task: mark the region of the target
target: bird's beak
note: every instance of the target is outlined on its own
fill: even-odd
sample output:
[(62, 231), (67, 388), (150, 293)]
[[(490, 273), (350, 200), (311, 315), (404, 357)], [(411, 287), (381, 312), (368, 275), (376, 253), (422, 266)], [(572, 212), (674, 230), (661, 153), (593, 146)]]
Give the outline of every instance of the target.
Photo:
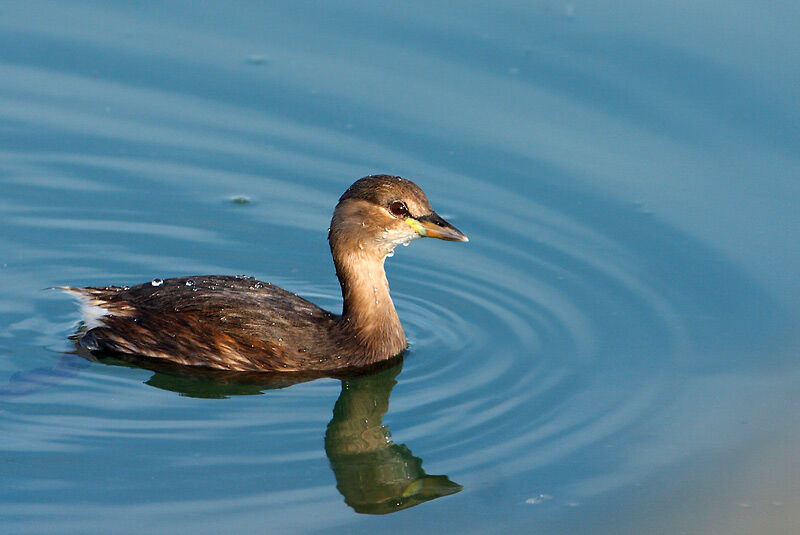
[(415, 219), (410, 217), (405, 220), (407, 224), (413, 228), (420, 236), (442, 239), (442, 240), (468, 242), (468, 237), (459, 230), (439, 216), (434, 211), (429, 214)]

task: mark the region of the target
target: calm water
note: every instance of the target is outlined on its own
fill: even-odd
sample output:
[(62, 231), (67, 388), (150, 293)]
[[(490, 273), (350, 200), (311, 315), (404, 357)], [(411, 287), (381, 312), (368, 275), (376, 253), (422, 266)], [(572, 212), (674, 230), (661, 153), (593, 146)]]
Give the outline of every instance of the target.
[[(800, 214), (800, 63), (800, 10), (795, 3), (705, 2), (496, 2), (486, 5), (430, 3), (421, 11), (399, 4), (192, 3), (0, 2), (0, 530), (4, 533), (348, 533), (378, 529), (380, 533), (794, 533), (800, 531), (800, 360)], [(412, 346), (401, 367), (346, 381), (323, 379), (277, 389), (261, 380), (182, 376), (90, 362), (70, 352), (77, 306), (47, 286), (142, 282), (157, 277), (207, 273), (247, 274), (281, 285), (336, 311), (341, 301), (325, 238), (331, 210), (341, 192), (357, 177), (376, 172), (400, 173), (422, 184), (438, 211), (471, 236), (469, 245), (419, 240), (387, 263), (393, 294)]]

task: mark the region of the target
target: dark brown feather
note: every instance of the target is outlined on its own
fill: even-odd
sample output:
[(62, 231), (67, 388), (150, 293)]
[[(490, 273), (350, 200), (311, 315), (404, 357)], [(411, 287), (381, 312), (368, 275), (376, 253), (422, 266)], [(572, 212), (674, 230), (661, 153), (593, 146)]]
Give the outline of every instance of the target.
[[(273, 285), (250, 278), (226, 276), (199, 276), (166, 279), (158, 286), (148, 283), (126, 288), (117, 287), (68, 289), (88, 298), (91, 304), (109, 311), (109, 315), (100, 318), (102, 326), (91, 329), (83, 335), (84, 343), (94, 350), (113, 351), (166, 359), (183, 364), (207, 366), (219, 369), (246, 371), (292, 371), (308, 369), (333, 369), (343, 367), (342, 359), (346, 357), (348, 362), (363, 360), (356, 345), (345, 343), (338, 317), (302, 298)], [(350, 347), (351, 351), (342, 350), (345, 345)]]

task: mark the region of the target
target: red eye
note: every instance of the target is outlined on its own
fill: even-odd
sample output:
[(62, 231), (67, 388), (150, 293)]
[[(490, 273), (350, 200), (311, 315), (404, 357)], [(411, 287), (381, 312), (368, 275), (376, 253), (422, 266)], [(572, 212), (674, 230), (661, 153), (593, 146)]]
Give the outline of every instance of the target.
[(408, 215), (408, 210), (404, 202), (400, 201), (395, 201), (390, 204), (389, 208), (392, 214), (399, 216), (404, 216)]

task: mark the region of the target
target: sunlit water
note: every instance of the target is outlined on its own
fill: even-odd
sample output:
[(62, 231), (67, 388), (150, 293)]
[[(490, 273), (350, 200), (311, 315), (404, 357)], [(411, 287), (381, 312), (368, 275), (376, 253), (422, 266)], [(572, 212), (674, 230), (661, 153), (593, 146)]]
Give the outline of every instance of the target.
[[(800, 529), (798, 306), (800, 122), (800, 10), (792, 4), (616, 2), (613, 6), (579, 2), (410, 7), (348, 2), (332, 5), (152, 3), (148, 6), (28, 2), (0, 3), (0, 532), (13, 533), (337, 532), (592, 533), (793, 533)], [(374, 171), (401, 174), (422, 184), (437, 211), (471, 236), (469, 245), (419, 240), (387, 262), (393, 296), (412, 346), (400, 367), (361, 379), (323, 379), (273, 390), (267, 383), (188, 377), (92, 362), (75, 355), (67, 339), (78, 317), (75, 303), (47, 286), (137, 282), (192, 273), (245, 273), (283, 286), (336, 311), (341, 301), (325, 239), (332, 206), (351, 181)]]

